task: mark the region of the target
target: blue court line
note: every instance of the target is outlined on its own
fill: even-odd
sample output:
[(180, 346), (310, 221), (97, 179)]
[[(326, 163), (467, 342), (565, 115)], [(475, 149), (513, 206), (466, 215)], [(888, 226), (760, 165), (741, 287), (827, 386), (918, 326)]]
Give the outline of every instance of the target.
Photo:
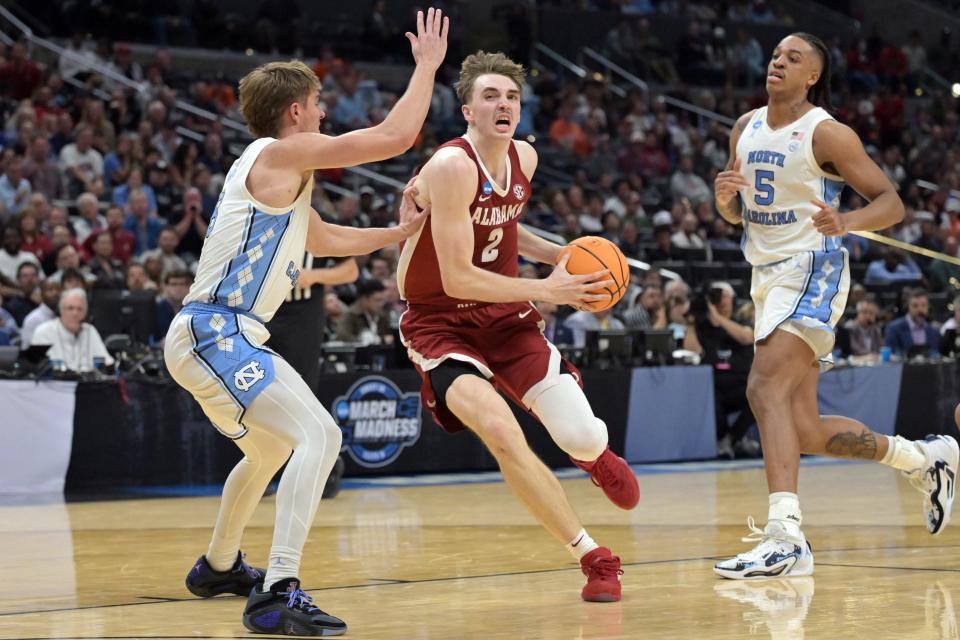
[[(343, 490), (396, 488), (500, 483), (504, 479), (499, 471), (417, 474), (391, 476), (344, 478), (341, 486)], [(762, 459), (749, 460), (640, 464), (634, 464), (630, 467), (638, 476), (668, 474), (736, 471), (763, 468)], [(135, 487), (125, 488), (126, 492), (143, 495), (192, 497), (197, 496), (219, 496), (222, 491), (223, 484), (208, 485)], [(801, 461), (801, 467), (810, 467), (852, 464), (863, 464), (867, 462), (820, 457), (803, 457)], [(560, 480), (586, 478), (588, 474), (575, 467), (555, 469), (555, 474)]]

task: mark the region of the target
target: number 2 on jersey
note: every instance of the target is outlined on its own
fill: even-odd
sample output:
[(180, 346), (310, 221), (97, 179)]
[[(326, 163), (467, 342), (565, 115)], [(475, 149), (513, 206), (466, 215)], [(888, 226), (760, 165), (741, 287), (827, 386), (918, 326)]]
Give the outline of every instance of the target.
[(767, 170), (756, 170), (755, 175), (755, 188), (759, 193), (755, 195), (754, 199), (756, 204), (765, 206), (773, 204), (774, 199), (774, 186), (772, 182), (774, 178), (774, 172)]
[(498, 257), (499, 253), (498, 246), (503, 238), (503, 227), (497, 227), (491, 231), (487, 240), (488, 242), (481, 255), (481, 263), (493, 262)]

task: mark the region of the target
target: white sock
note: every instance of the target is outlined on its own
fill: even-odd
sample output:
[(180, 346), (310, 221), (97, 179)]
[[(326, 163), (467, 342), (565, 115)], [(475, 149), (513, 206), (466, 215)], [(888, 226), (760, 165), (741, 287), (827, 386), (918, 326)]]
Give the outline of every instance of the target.
[(886, 436), (888, 439), (888, 450), (884, 457), (879, 463), (904, 471), (911, 472), (923, 468), (925, 461), (925, 457), (915, 443), (900, 436)]
[(802, 521), (802, 515), (797, 494), (789, 492), (776, 492), (769, 495), (769, 501), (768, 522), (776, 521), (786, 530), (787, 534), (793, 537), (802, 537), (800, 528)]
[(263, 591), (267, 591), (277, 582), (286, 578), (294, 578), (298, 577), (298, 572), (301, 561), (302, 552), (292, 548), (274, 545), (271, 548), (268, 567), (264, 581)]
[(578, 533), (566, 546), (572, 555), (578, 560), (591, 551), (598, 548), (599, 546), (586, 531), (585, 529), (581, 529)]

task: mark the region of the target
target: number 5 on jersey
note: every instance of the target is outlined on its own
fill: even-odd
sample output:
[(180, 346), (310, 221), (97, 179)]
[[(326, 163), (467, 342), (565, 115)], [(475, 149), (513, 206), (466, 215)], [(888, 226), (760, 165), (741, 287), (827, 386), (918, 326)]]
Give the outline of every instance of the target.
[(497, 227), (492, 230), (489, 235), (487, 241), (488, 243), (485, 247), (481, 255), (481, 262), (484, 263), (493, 262), (498, 257), (499, 253), (498, 246), (503, 238), (503, 227)]
[(766, 206), (773, 204), (774, 200), (774, 186), (772, 182), (774, 178), (774, 172), (767, 170), (761, 170), (757, 169), (755, 173), (755, 188), (758, 193), (754, 196), (755, 204)]

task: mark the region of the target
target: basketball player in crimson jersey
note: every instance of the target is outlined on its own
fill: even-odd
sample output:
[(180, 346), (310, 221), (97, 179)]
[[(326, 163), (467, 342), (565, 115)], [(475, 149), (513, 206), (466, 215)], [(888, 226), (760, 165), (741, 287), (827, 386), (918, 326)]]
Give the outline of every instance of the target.
[(440, 426), (451, 433), (468, 428), (479, 436), (497, 460), (508, 485), (546, 529), (568, 547), (588, 579), (581, 596), (587, 601), (618, 601), (621, 594), (619, 558), (593, 540), (583, 528), (556, 478), (528, 447), (520, 427), (499, 390), (539, 418), (558, 445), (582, 468), (616, 505), (629, 510), (639, 502), (639, 487), (627, 463), (609, 450), (606, 425), (594, 415), (581, 388), (579, 374), (542, 335), (540, 316), (530, 299), (577, 306), (603, 298), (589, 292), (613, 284), (606, 271), (577, 277), (565, 271), (566, 256), (546, 280), (517, 279), (518, 255), (554, 265), (562, 248), (539, 238), (517, 225), (531, 191), (530, 179), (537, 165), (537, 154), (528, 143), (511, 140), (519, 119), (523, 68), (500, 53), (479, 52), (464, 59), (457, 90), (468, 127), (465, 135), (443, 144), (421, 170), (416, 182), (419, 207), (432, 206), (431, 218), (404, 245), (398, 267), (398, 286), (409, 307), (400, 320), (401, 337), (423, 380), (422, 397)]

